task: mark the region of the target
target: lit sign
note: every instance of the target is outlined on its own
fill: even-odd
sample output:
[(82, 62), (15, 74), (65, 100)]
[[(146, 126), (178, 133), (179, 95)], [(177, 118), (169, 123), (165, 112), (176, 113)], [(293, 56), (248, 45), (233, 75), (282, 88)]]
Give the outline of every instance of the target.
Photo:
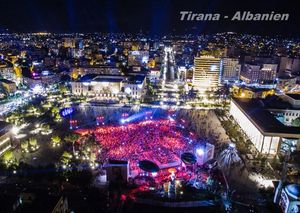
[(69, 108), (64, 108), (60, 110), (60, 115), (63, 117), (65, 117), (74, 113), (74, 108), (67, 107)]

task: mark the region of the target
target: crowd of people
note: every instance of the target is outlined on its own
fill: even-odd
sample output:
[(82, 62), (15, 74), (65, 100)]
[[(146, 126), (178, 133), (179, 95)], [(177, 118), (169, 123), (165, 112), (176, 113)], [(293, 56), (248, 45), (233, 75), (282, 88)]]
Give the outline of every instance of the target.
[(180, 154), (186, 150), (190, 150), (192, 148), (189, 142), (190, 140), (186, 135), (183, 129), (179, 128), (175, 121), (172, 119), (162, 119), (158, 120), (149, 120), (133, 123), (129, 123), (117, 126), (104, 126), (98, 127), (95, 131), (96, 140), (102, 145), (102, 156), (104, 160), (109, 159), (130, 160), (131, 169), (135, 169), (139, 160), (150, 160), (158, 164), (158, 165), (171, 163), (180, 160)]
[[(105, 162), (109, 159), (118, 160), (128, 160), (130, 167), (132, 177), (135, 177), (136, 184), (140, 186), (148, 185), (147, 181), (150, 181), (152, 185), (162, 186), (170, 181), (170, 168), (175, 170), (174, 174), (177, 180), (184, 181), (181, 183), (192, 184), (195, 188), (214, 189), (214, 185), (218, 184), (219, 174), (216, 179), (213, 173), (209, 174), (207, 170), (202, 169), (198, 171), (194, 166), (182, 164), (180, 157), (183, 152), (194, 152), (197, 147), (201, 144), (205, 144), (209, 138), (213, 142), (218, 140), (219, 136), (210, 126), (211, 132), (204, 131), (213, 123), (214, 117), (210, 112), (198, 113), (190, 113), (184, 110), (176, 111), (172, 110), (162, 111), (158, 110), (154, 111), (147, 109), (134, 114), (124, 111), (117, 111), (113, 116), (115, 119), (109, 118), (110, 123), (106, 121), (104, 125), (100, 125), (95, 128), (82, 129), (76, 130), (80, 134), (92, 134), (101, 147), (101, 153), (98, 158), (101, 162)], [(139, 169), (138, 162), (142, 160), (149, 160), (154, 162), (161, 168), (160, 172), (151, 174), (146, 173)], [(116, 120), (117, 116), (120, 120)]]

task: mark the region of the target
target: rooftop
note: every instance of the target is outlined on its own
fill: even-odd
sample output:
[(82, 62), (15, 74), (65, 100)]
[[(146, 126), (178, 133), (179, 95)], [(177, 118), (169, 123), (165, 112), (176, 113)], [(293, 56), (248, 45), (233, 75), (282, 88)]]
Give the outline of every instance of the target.
[(300, 100), (300, 94), (285, 94), (288, 96), (293, 99), (298, 100)]
[(11, 126), (12, 125), (4, 121), (0, 121), (0, 136), (4, 135), (5, 134), (10, 130)]
[(83, 76), (78, 79), (77, 81), (80, 82), (90, 81), (98, 76), (97, 74), (87, 74)]
[(300, 185), (298, 184), (289, 184), (291, 185), (287, 185), (285, 188), (288, 194), (293, 197), (293, 198), (298, 199), (300, 198)]
[(122, 81), (125, 77), (126, 76), (116, 75), (108, 75), (100, 74), (102, 75), (96, 74), (87, 74), (83, 76), (79, 79), (77, 80), (80, 82), (87, 82), (91, 81), (104, 82), (118, 82)]
[(124, 80), (121, 78), (108, 78), (97, 76), (99, 77), (97, 77), (93, 79), (92, 80), (92, 81), (97, 82), (120, 82)]
[(106, 75), (90, 74), (88, 74), (83, 76), (79, 79), (77, 80), (80, 82), (88, 82), (92, 81), (99, 82), (120, 82), (124, 80), (125, 80), (130, 83), (136, 84), (140, 84), (144, 81), (145, 77), (144, 75)]
[(0, 83), (1, 82), (8, 84), (14, 84), (14, 82), (6, 79), (0, 79)]
[(290, 134), (295, 134), (300, 137), (300, 128), (296, 127), (286, 126), (276, 119), (266, 107), (262, 101), (255, 99), (233, 99), (233, 100), (238, 106), (263, 132), (268, 133)]
[(135, 84), (139, 84), (143, 83), (143, 82), (145, 78), (145, 76), (143, 75), (136, 75), (132, 76), (129, 76), (128, 83)]
[(280, 79), (293, 79), (298, 78), (296, 76), (288, 75), (284, 75), (277, 77)]
[(266, 88), (262, 88), (250, 86), (243, 86), (245, 85), (238, 87), (236, 85), (237, 88), (250, 90), (254, 92), (267, 91), (273, 90), (272, 89)]

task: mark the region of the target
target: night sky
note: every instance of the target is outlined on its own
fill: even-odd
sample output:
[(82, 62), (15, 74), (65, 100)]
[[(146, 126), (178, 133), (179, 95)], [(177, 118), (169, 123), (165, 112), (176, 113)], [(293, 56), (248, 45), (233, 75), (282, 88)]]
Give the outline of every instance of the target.
[[(188, 32), (197, 33), (212, 33), (228, 31), (232, 31), (244, 33), (259, 34), (293, 36), (300, 36), (300, 12), (297, 6), (291, 3), (287, 0), (234, 0), (181, 0), (176, 1), (164, 0), (92, 0), (0, 0), (0, 31), (7, 29), (11, 32), (35, 32), (39, 31), (56, 32), (127, 32), (136, 33), (140, 31), (151, 35), (160, 34), (160, 35), (172, 32), (179, 34)], [(252, 11), (254, 13), (269, 13), (272, 11), (291, 14), (288, 22), (233, 22), (229, 20), (213, 22), (198, 22), (180, 21), (180, 11), (192, 11), (196, 13), (220, 13), (224, 15), (232, 16), (238, 10)]]

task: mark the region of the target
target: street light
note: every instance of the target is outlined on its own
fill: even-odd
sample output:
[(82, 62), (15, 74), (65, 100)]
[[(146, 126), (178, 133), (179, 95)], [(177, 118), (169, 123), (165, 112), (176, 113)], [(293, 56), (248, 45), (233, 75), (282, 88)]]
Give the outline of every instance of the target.
[(203, 156), (204, 155), (204, 151), (203, 148), (198, 148), (197, 147), (196, 152), (198, 156)]
[(19, 133), (20, 129), (19, 127), (14, 126), (13, 128), (12, 126), (11, 132), (15, 135), (17, 135)]

